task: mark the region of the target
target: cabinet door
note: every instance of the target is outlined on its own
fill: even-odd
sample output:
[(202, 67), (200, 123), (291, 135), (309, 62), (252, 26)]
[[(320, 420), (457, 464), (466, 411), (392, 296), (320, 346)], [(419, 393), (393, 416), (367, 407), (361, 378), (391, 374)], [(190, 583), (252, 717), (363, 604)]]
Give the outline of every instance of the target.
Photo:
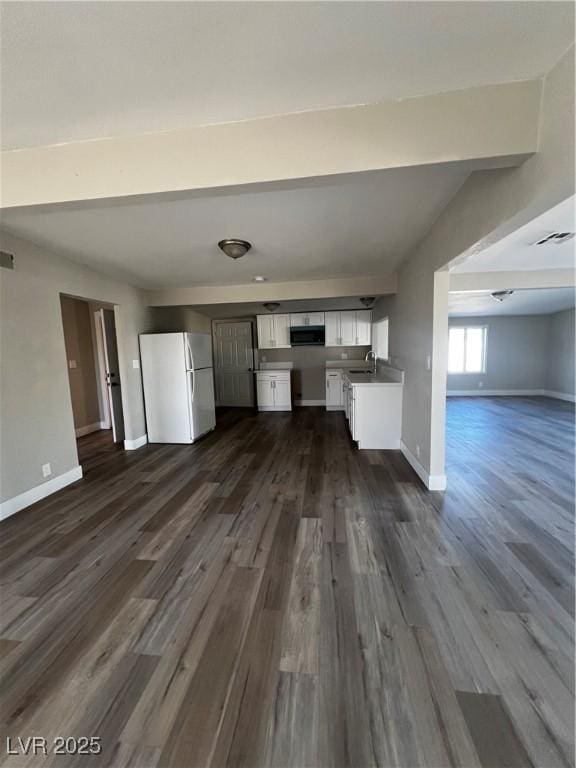
[(337, 407), (341, 406), (342, 384), (341, 376), (328, 374), (326, 377), (326, 406)]
[(258, 377), (257, 382), (257, 401), (259, 406), (265, 406), (270, 407), (274, 405), (274, 393), (271, 380)]
[(340, 312), (325, 312), (325, 346), (340, 346)]
[(257, 315), (258, 346), (261, 349), (272, 348), (277, 345), (274, 344), (273, 323), (273, 316)]
[(274, 405), (277, 407), (282, 407), (291, 408), (291, 402), (290, 381), (281, 379), (279, 380), (275, 380), (273, 384), (274, 390), (273, 388)]
[(356, 345), (371, 345), (371, 324), (372, 312), (369, 310), (356, 311)]
[(340, 345), (345, 346), (354, 346), (356, 343), (356, 313), (353, 311), (344, 311), (340, 313)]
[(298, 313), (294, 314), (290, 314), (290, 327), (298, 327), (302, 326), (310, 324), (306, 322), (308, 318), (308, 313)]
[(276, 315), (270, 316), (274, 324), (274, 332), (273, 336), (274, 342), (274, 347), (290, 347), (290, 315), (286, 314)]
[(325, 323), (325, 314), (322, 312), (315, 312), (311, 313), (307, 313), (307, 321), (308, 319), (307, 325), (318, 326), (323, 326)]

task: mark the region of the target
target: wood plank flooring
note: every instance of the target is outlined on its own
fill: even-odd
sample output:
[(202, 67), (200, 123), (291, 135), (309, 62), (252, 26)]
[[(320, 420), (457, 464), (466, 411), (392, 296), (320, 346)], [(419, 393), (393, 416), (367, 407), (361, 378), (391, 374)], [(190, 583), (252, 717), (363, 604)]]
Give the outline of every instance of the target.
[[(85, 479), (4, 522), (1, 527), (0, 667), (2, 682), (1, 729), (14, 745), (19, 737), (40, 736), (47, 739), (48, 755), (8, 755), (2, 740), (3, 765), (203, 768), (210, 766), (437, 766), (565, 766), (574, 765), (574, 410), (569, 404), (542, 398), (451, 398), (448, 404), (448, 492), (427, 493), (399, 452), (357, 451), (348, 438), (343, 414), (308, 408), (285, 414), (227, 410), (220, 414), (216, 431), (193, 447), (151, 445), (130, 453), (113, 447), (107, 432), (79, 440)], [(55, 756), (52, 746), (56, 736), (100, 736), (103, 753), (90, 756)]]

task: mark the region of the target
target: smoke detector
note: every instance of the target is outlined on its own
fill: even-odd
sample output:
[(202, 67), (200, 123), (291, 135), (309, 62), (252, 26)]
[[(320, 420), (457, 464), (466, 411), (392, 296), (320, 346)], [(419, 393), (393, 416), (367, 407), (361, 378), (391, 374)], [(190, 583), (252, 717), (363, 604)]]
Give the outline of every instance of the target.
[(491, 296), (495, 301), (502, 302), (508, 297), (512, 295), (515, 291), (508, 289), (506, 290), (496, 291), (491, 293)]
[(558, 245), (563, 243), (575, 237), (576, 233), (572, 232), (553, 232), (535, 242), (534, 245), (550, 245), (554, 244)]

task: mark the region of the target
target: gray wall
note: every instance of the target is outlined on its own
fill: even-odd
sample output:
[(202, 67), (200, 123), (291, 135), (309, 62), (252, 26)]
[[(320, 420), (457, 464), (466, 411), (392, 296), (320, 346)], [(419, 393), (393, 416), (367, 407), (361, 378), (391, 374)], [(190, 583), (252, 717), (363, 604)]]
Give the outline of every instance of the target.
[(493, 390), (541, 390), (546, 388), (547, 359), (549, 315), (534, 315), (530, 316), (466, 317), (450, 318), (449, 327), (472, 325), (483, 325), (487, 327), (486, 370), (485, 374), (448, 374), (447, 383), (448, 392), (454, 391)]
[(62, 295), (61, 300), (63, 328), (67, 362), (74, 361), (77, 367), (72, 368), (68, 367), (68, 376), (71, 396), (74, 424), (76, 429), (94, 424), (100, 421), (100, 410), (98, 396), (98, 385), (96, 376), (95, 355), (92, 333), (92, 321), (90, 311), (90, 305), (86, 302), (68, 297)]
[(175, 306), (173, 307), (150, 308), (154, 332), (168, 332), (181, 331), (203, 333), (212, 333), (211, 319), (206, 315), (195, 310), (190, 309), (186, 307)]
[(575, 336), (576, 310), (571, 309), (549, 316), (548, 361), (546, 389), (553, 392), (571, 395), (576, 395), (575, 380), (575, 347), (576, 343)]
[(349, 360), (363, 360), (370, 346), (356, 346), (354, 347), (295, 347), (288, 349), (269, 349), (259, 350), (258, 355), (260, 361), (265, 357), (267, 362), (293, 362), (292, 391), (293, 398), (297, 400), (325, 400), (326, 393), (325, 386), (325, 363), (329, 360), (340, 360), (342, 352), (346, 354)]
[(45, 482), (40, 467), (47, 462), (52, 463), (52, 479), (76, 467), (78, 461), (66, 359), (60, 299), (60, 293), (115, 304), (126, 438), (134, 440), (146, 433), (140, 370), (132, 368), (132, 360), (139, 358), (138, 333), (150, 329), (150, 312), (144, 305), (141, 292), (88, 269), (33, 244), (3, 233), (1, 248), (15, 254), (15, 271), (0, 269), (0, 422), (2, 426), (0, 438), (0, 458), (1, 500), (10, 499)]

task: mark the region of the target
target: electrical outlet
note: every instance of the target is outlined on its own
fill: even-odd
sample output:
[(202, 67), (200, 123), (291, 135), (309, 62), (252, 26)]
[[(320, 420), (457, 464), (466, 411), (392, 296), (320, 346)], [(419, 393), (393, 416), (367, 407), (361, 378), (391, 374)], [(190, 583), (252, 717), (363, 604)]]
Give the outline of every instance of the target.
[(132, 367), (135, 369), (139, 369), (140, 367), (140, 363), (139, 359), (133, 359), (132, 362)]
[(416, 457), (419, 458), (420, 458), (420, 445), (417, 444), (416, 447)]
[(69, 360), (69, 368), (71, 369), (75, 369), (77, 368), (77, 364), (76, 360)]
[(342, 352), (341, 355), (341, 359), (343, 360), (347, 360), (348, 358), (348, 353)]
[(44, 478), (49, 477), (52, 473), (51, 465), (50, 463), (46, 463), (42, 465), (42, 472)]
[(264, 355), (260, 355), (260, 358), (261, 362), (265, 362), (267, 361), (267, 357)]
[(484, 383), (481, 381), (478, 382), (478, 387), (481, 388), (483, 387)]

